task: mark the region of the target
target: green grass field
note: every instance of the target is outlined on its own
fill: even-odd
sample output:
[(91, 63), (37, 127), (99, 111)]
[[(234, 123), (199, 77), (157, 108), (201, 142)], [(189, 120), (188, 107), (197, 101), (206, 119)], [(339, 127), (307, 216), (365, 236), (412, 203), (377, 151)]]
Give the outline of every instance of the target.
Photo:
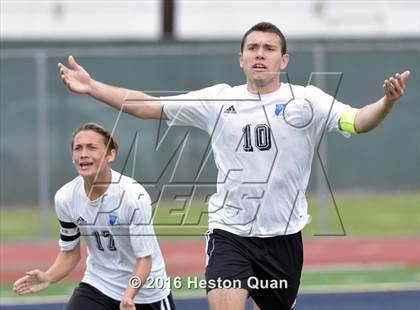
[[(347, 235), (352, 236), (418, 236), (420, 231), (420, 192), (400, 192), (399, 193), (345, 194), (336, 194), (337, 207)], [(187, 212), (179, 205), (165, 203), (155, 210), (155, 216), (154, 220), (156, 233), (160, 236), (203, 236), (207, 226), (206, 204), (192, 204)], [(40, 215), (37, 209), (33, 207), (0, 207), (0, 234), (2, 241), (36, 240), (41, 238), (41, 224)], [(327, 208), (328, 220), (328, 228), (321, 231), (318, 225), (317, 207), (315, 203), (316, 199), (309, 197), (309, 212), (313, 218), (312, 223), (305, 228), (304, 235), (309, 236), (316, 234), (339, 234), (343, 233), (337, 213), (331, 201)], [(50, 219), (51, 227), (47, 238), (56, 239), (58, 235), (58, 225), (53, 208), (51, 206)], [(21, 223), (23, 218), (25, 224)]]
[[(420, 224), (420, 192), (398, 192), (400, 193), (362, 194), (336, 194), (337, 206), (347, 234), (351, 236), (382, 236), (386, 237), (413, 236), (419, 236)], [(301, 291), (321, 291), (361, 289), (365, 290), (369, 289), (419, 287), (420, 279), (420, 267), (382, 267), (373, 268), (329, 269), (305, 269), (302, 278)], [(184, 212), (180, 206), (168, 203), (161, 206), (155, 213), (155, 227), (158, 235), (195, 235), (201, 238), (207, 226), (206, 222), (205, 205), (193, 204), (190, 208), (190, 212)], [(37, 240), (41, 239), (41, 225), (40, 216), (35, 208), (27, 207), (13, 208), (0, 208), (0, 232), (2, 241), (10, 241)], [(309, 198), (310, 213), (313, 218), (312, 223), (305, 228), (304, 233), (307, 237), (316, 234), (342, 234), (341, 226), (333, 204), (328, 205), (328, 231), (320, 231), (318, 226), (317, 209), (313, 199)], [(52, 286), (46, 291), (30, 296), (32, 298), (38, 296), (41, 300), (43, 296), (69, 296), (77, 283), (73, 281), (64, 281)], [(174, 296), (189, 295), (205, 295), (204, 290), (196, 289), (186, 289), (186, 276), (180, 289), (174, 288)], [(11, 284), (1, 284), (0, 289), (0, 298), (5, 299), (26, 297), (17, 297), (11, 290)], [(50, 221), (51, 225), (50, 233), (47, 238), (56, 239), (58, 235), (58, 227), (54, 212), (51, 207)], [(199, 279), (204, 278), (200, 274)]]
[[(397, 289), (402, 288), (415, 288), (418, 284), (420, 280), (420, 272), (419, 268), (411, 267), (395, 267), (391, 268), (364, 268), (348, 270), (305, 270), (302, 277), (300, 292), (351, 290), (359, 289), (370, 290), (389, 288)], [(29, 298), (35, 297), (52, 296), (70, 296), (78, 281), (62, 281), (62, 282), (52, 285), (46, 290), (32, 295), (28, 295)], [(182, 277), (181, 284), (178, 289), (172, 285), (172, 289), (175, 296), (183, 296), (190, 295), (205, 294), (205, 289), (193, 288), (191, 284), (188, 289), (188, 280), (192, 281), (195, 279), (204, 279), (203, 275), (198, 276), (188, 276)], [(25, 296), (21, 297), (14, 294), (11, 289), (11, 284), (0, 284), (0, 296), (7, 299), (14, 298), (25, 298)]]

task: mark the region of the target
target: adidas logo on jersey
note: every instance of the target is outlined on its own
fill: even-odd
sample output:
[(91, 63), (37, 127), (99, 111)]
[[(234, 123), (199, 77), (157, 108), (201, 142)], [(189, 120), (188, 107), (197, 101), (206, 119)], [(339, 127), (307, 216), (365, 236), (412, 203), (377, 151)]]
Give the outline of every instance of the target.
[(225, 113), (237, 113), (234, 106), (232, 105), (223, 112)]

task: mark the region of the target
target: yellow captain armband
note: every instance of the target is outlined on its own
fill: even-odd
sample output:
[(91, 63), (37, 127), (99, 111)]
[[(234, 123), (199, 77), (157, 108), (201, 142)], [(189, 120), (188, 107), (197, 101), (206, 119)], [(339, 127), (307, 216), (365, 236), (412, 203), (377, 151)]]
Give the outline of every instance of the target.
[(341, 130), (354, 134), (357, 134), (357, 132), (354, 125), (356, 115), (359, 110), (360, 109), (353, 108), (349, 108), (342, 112), (340, 116), (339, 125)]

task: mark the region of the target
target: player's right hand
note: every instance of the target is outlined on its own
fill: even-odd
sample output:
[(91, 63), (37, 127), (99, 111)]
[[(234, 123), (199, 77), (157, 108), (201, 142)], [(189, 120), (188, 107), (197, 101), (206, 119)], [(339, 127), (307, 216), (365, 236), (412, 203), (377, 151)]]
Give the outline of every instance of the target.
[(13, 290), (16, 294), (23, 295), (40, 291), (45, 289), (51, 284), (46, 273), (42, 271), (38, 270), (33, 270), (28, 272), (27, 272), (25, 276), (17, 280), (13, 285)]
[(120, 310), (135, 310), (136, 308), (136, 307), (132, 299), (124, 296), (121, 302), (120, 303)]
[(59, 71), (62, 80), (65, 86), (66, 86), (72, 91), (76, 93), (83, 94), (89, 94), (91, 90), (91, 86), (92, 80), (88, 72), (81, 66), (76, 62), (73, 56), (69, 56), (68, 61), (72, 69), (67, 68), (66, 66), (61, 63), (58, 63)]

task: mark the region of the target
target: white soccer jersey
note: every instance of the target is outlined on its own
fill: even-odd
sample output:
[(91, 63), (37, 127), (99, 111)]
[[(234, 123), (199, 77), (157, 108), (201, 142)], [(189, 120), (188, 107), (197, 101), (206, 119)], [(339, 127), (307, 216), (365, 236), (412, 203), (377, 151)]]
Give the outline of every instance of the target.
[(277, 91), (261, 95), (253, 94), (248, 91), (246, 85), (231, 87), (225, 84), (219, 84), (211, 87), (181, 95), (170, 97), (161, 97), (164, 111), (169, 119), (168, 125), (192, 126), (197, 127), (209, 133), (216, 165), (218, 169), (217, 191), (209, 200), (209, 229), (219, 228), (243, 236), (268, 237), (299, 232), (310, 221), (305, 193), (309, 179), (314, 151), (324, 130), (330, 131), (339, 130), (338, 124), (341, 111), (351, 107), (343, 104), (314, 86), (305, 87), (283, 83)]
[(151, 204), (150, 197), (142, 186), (132, 179), (112, 170), (112, 183), (101, 197), (94, 201), (89, 201), (84, 188), (84, 181), (82, 177), (77, 177), (57, 191), (55, 198), (55, 208), (61, 227), (59, 245), (62, 251), (72, 250), (80, 241), (80, 234), (84, 237), (88, 248), (87, 267), (82, 281), (91, 285), (113, 299), (120, 300), (129, 284), (137, 258), (152, 255), (152, 267), (149, 280), (140, 290), (134, 299), (134, 303), (152, 303), (164, 299), (169, 293), (169, 285), (161, 252), (154, 231), (151, 219)]

